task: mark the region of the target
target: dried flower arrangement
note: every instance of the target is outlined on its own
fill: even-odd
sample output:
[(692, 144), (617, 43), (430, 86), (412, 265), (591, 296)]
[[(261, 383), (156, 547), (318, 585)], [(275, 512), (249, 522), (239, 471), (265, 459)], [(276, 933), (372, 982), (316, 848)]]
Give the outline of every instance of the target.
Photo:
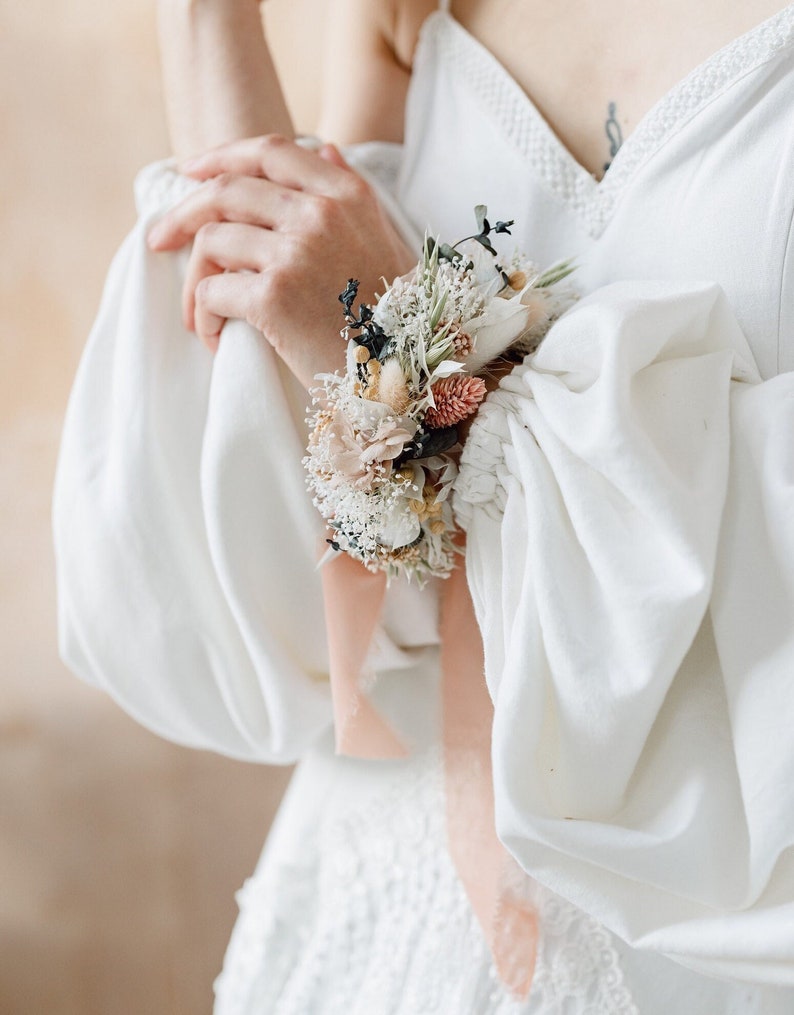
[(568, 260), (542, 272), (522, 254), (515, 253), (508, 267), (500, 266), (491, 235), (510, 233), (511, 222), (489, 223), (485, 206), (475, 208), (478, 232), (451, 246), (426, 237), (422, 257), (414, 271), (395, 280), (373, 308), (361, 303), (358, 318), (353, 311), (359, 283), (351, 279), (341, 296), (346, 324), (341, 335), (348, 341), (346, 373), (318, 375), (321, 386), (313, 392), (312, 428), (305, 465), (314, 502), (332, 530), (331, 553), (344, 550), (372, 570), (384, 570), (389, 578), (401, 573), (422, 583), (430, 577), (447, 577), (456, 563), (455, 525), (448, 497), (457, 472), (454, 453), (459, 438), (458, 425), (475, 413), (487, 390), (480, 373), (509, 350), (523, 356), (535, 350), (546, 331), (575, 298), (571, 287), (561, 284), (574, 269)]

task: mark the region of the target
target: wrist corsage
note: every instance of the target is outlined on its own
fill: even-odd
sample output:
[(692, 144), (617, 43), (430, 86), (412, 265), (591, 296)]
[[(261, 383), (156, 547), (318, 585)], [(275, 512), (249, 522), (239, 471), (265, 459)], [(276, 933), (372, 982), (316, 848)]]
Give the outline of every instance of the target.
[(346, 373), (318, 375), (321, 386), (313, 391), (310, 444), (304, 461), (314, 502), (332, 531), (331, 551), (345, 551), (373, 571), (384, 570), (390, 579), (401, 572), (423, 584), (429, 577), (447, 577), (454, 567), (457, 550), (449, 493), (458, 470), (452, 453), (458, 443), (458, 424), (473, 414), (487, 392), (481, 374), (490, 363), (510, 350), (524, 355), (534, 350), (552, 323), (576, 298), (568, 284), (561, 284), (574, 269), (569, 261), (561, 262), (542, 272), (520, 252), (503, 267), (491, 242), (492, 234), (509, 233), (512, 222), (489, 223), (484, 205), (476, 208), (478, 233), (452, 246), (428, 237), (416, 270), (395, 280), (373, 308), (361, 303), (357, 318), (353, 308), (359, 284), (351, 279), (341, 297), (346, 325), (341, 335), (348, 341)]

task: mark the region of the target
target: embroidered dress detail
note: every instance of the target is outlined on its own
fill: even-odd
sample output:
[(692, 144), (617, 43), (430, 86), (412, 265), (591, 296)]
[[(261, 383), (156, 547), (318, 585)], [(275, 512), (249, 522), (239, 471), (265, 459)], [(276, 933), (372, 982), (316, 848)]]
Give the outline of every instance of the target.
[(290, 1015), (493, 1015), (640, 1015), (626, 984), (612, 936), (588, 917), (539, 886), (525, 887), (540, 912), (544, 934), (529, 1000), (517, 1003), (501, 985), (476, 919), (445, 848), (442, 760), (433, 750), (413, 760), (365, 805), (325, 815), (314, 835), (306, 838), (296, 853), (275, 862), (246, 882), (238, 897), (241, 913), (218, 986), (217, 1015), (250, 1015), (267, 1012)]

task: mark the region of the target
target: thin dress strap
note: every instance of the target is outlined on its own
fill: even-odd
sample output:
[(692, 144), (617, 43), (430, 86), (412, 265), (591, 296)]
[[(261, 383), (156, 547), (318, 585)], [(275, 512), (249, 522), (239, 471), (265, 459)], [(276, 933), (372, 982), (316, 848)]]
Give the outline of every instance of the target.
[(438, 9), (441, 11), (449, 13), (451, 0), (439, 0)]

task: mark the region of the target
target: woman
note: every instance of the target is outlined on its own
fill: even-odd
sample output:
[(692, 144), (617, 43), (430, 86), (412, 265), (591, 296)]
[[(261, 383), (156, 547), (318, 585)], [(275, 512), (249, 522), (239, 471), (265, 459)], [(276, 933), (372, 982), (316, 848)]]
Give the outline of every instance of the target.
[[(118, 256), (75, 388), (61, 452), (55, 514), (63, 655), (81, 676), (107, 687), (139, 720), (177, 741), (267, 762), (302, 759), (259, 868), (240, 895), (241, 913), (218, 985), (216, 1011), (230, 1013), (789, 1012), (794, 1004), (793, 758), (786, 711), (793, 658), (794, 548), (791, 521), (794, 6), (344, 2), (333, 19), (323, 136), (349, 147), (308, 150), (289, 141), (290, 128), (252, 3), (163, 4), (163, 45), (177, 171), (157, 165), (137, 181), (141, 220)], [(533, 356), (506, 376), (474, 419), (456, 486), (457, 517), (467, 531), (468, 576), (493, 701), (492, 772), (473, 748), (464, 779), (439, 746), (457, 702), (445, 695), (453, 638), (444, 637), (444, 584), (390, 587), (370, 662), (379, 677), (371, 693), (376, 708), (411, 743), (407, 759), (371, 761), (335, 755), (324, 605), (315, 557), (322, 529), (304, 490), (302, 418), (311, 380), (343, 365), (337, 292), (351, 275), (367, 295), (411, 265), (423, 229), (448, 239), (466, 234), (473, 207), (517, 220), (516, 239), (537, 261), (576, 255), (582, 297)], [(496, 833), (517, 862), (514, 922), (502, 892), (493, 925), (478, 919), (475, 823), (494, 806)], [(487, 696), (478, 700), (474, 738), (492, 733)], [(504, 972), (510, 944), (522, 950), (520, 984)], [(473, 808), (471, 835), (461, 834), (459, 804)]]

